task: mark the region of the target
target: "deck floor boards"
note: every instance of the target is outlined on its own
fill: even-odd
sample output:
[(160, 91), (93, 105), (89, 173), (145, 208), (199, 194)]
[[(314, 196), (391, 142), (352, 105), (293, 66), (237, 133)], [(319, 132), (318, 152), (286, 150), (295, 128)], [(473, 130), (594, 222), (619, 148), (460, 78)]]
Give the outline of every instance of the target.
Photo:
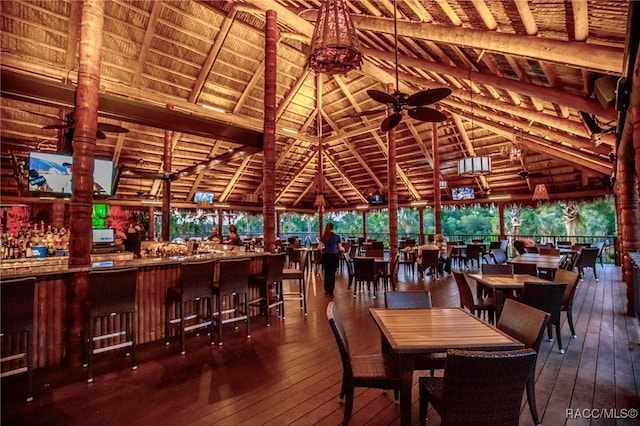
[[(296, 301), (287, 302), (285, 320), (272, 319), (271, 327), (266, 327), (262, 318), (252, 320), (252, 339), (245, 339), (243, 326), (235, 331), (232, 324), (224, 325), (224, 345), (210, 347), (206, 337), (187, 337), (187, 355), (178, 355), (176, 341), (166, 348), (161, 342), (138, 346), (138, 370), (128, 369), (128, 361), (115, 353), (97, 356), (94, 383), (87, 385), (83, 368), (57, 368), (35, 371), (35, 401), (24, 403), (24, 377), (10, 377), (2, 380), (2, 425), (71, 425), (155, 424), (170, 425), (338, 425), (342, 422), (343, 406), (338, 402), (342, 373), (338, 350), (326, 318), (326, 308), (329, 298), (323, 294), (321, 278), (314, 274), (308, 283), (308, 316), (303, 316)], [(566, 316), (562, 314), (562, 339), (566, 354), (559, 354), (556, 341), (543, 340), (536, 368), (536, 391), (539, 414), (544, 425), (638, 425), (639, 419), (567, 419), (567, 409), (638, 409), (640, 378), (640, 333), (637, 319), (626, 316), (626, 287), (620, 280), (620, 268), (612, 265), (597, 268), (600, 279), (597, 283), (590, 269), (579, 285), (574, 304), (574, 317), (578, 339), (571, 338)], [(380, 351), (380, 337), (368, 308), (385, 306), (383, 295), (374, 300), (371, 294), (346, 292), (346, 271), (338, 275), (335, 301), (345, 324), (351, 350), (355, 355)], [(399, 425), (399, 407), (394, 404), (392, 391), (382, 393), (376, 389), (357, 389), (351, 425)], [(430, 289), (434, 306), (458, 306), (457, 288), (451, 275), (446, 274), (438, 281), (429, 277), (422, 280), (400, 269), (400, 290)], [(418, 400), (417, 379), (421, 372), (414, 374), (412, 411), (414, 424), (418, 423)], [(533, 423), (524, 397), (519, 424), (529, 426)], [(441, 422), (437, 414), (430, 409), (428, 424), (436, 426)]]

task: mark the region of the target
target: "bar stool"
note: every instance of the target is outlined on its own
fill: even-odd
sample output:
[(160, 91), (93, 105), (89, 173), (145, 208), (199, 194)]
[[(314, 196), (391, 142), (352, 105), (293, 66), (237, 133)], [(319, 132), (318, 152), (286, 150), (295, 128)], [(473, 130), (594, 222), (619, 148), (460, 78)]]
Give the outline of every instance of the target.
[(299, 257), (299, 268), (283, 269), (283, 280), (298, 280), (298, 291), (283, 292), (284, 300), (300, 300), (300, 308), (307, 316), (306, 289), (305, 278), (308, 271), (310, 257), (309, 255), (310, 251), (301, 249)]
[[(242, 321), (246, 321), (246, 330), (247, 338), (251, 338), (250, 331), (249, 306), (248, 300), (249, 298), (249, 285), (250, 259), (237, 259), (223, 260), (218, 263), (219, 267), (219, 277), (217, 282), (214, 282), (213, 289), (213, 294), (217, 296), (217, 306), (216, 311), (212, 317), (212, 321), (217, 324), (218, 332), (218, 345), (222, 345), (222, 325), (228, 323)], [(234, 299), (227, 310), (222, 311), (223, 298), (230, 296)], [(236, 315), (239, 311), (238, 307), (240, 302), (239, 297), (243, 293), (244, 306), (241, 315)], [(223, 315), (231, 314), (234, 313), (233, 317), (223, 319)]]
[[(284, 298), (282, 285), (284, 264), (286, 259), (286, 253), (279, 253), (266, 256), (262, 273), (250, 275), (249, 285), (258, 287), (259, 291), (259, 297), (249, 302), (251, 304), (259, 304), (264, 311), (266, 319), (266, 325), (270, 327), (269, 312), (271, 308), (276, 307), (281, 318), (284, 318)], [(275, 296), (270, 296), (270, 288), (275, 288)]]
[(129, 268), (116, 270), (94, 271), (89, 273), (88, 299), (85, 305), (85, 358), (89, 383), (93, 381), (93, 355), (111, 350), (130, 347), (130, 353), (125, 352), (125, 356), (130, 354), (133, 369), (137, 368), (135, 360), (136, 336), (136, 302), (137, 268)]
[[(34, 298), (36, 277), (27, 277), (18, 279), (4, 280), (0, 283), (1, 316), (0, 333), (1, 337), (12, 335), (26, 335), (26, 340), (19, 339), (20, 345), (17, 353), (13, 351), (5, 356), (0, 357), (0, 364), (10, 363), (11, 367), (9, 370), (2, 370), (0, 377), (5, 377), (25, 372), (27, 373), (27, 402), (33, 401), (33, 350), (32, 346), (33, 334)], [(16, 365), (16, 360), (24, 358), (27, 362)]]
[[(170, 326), (177, 324), (180, 328), (181, 354), (185, 355), (185, 332), (205, 327), (209, 327), (210, 344), (213, 344), (212, 315), (213, 281), (214, 283), (215, 259), (196, 262), (189, 262), (181, 264), (181, 273), (180, 286), (168, 288), (165, 309), (165, 345), (169, 345)], [(194, 307), (193, 313), (185, 316), (185, 304), (193, 301)], [(179, 305), (179, 316), (172, 318), (171, 311), (175, 305)], [(205, 299), (207, 304), (204, 314), (202, 312), (202, 303)], [(187, 326), (186, 321), (194, 323)]]

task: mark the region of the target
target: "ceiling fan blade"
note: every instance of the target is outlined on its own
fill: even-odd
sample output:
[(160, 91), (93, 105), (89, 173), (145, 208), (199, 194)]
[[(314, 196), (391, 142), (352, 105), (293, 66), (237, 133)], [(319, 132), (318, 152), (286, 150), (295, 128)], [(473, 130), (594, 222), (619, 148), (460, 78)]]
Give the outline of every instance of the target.
[(47, 125), (42, 127), (42, 129), (66, 129), (71, 127), (73, 127), (67, 124), (53, 124), (51, 125)]
[(413, 108), (408, 111), (409, 116), (417, 120), (428, 122), (439, 122), (446, 121), (448, 117), (443, 113), (432, 108), (428, 107), (416, 107), (418, 108)]
[(100, 131), (104, 132), (119, 133), (127, 133), (130, 131), (129, 130), (123, 127), (106, 123), (98, 123), (96, 128)]
[(393, 105), (397, 105), (399, 102), (397, 98), (387, 93), (375, 89), (367, 90), (367, 94), (374, 100), (380, 103)]
[(346, 115), (343, 117), (348, 117), (350, 118), (363, 116), (367, 115), (378, 114), (387, 111), (386, 107), (385, 109), (366, 111), (358, 112), (351, 114)]
[(400, 122), (402, 118), (402, 114), (398, 113), (394, 113), (386, 118), (382, 123), (381, 126), (381, 130), (385, 132), (386, 132), (396, 127)]
[(439, 101), (447, 97), (452, 93), (450, 89), (446, 88), (437, 88), (435, 89), (428, 89), (423, 91), (417, 92), (413, 94), (407, 98), (407, 104), (410, 106), (421, 106), (431, 104)]
[(99, 139), (106, 139), (107, 137), (101, 130), (97, 130), (96, 133), (96, 138)]

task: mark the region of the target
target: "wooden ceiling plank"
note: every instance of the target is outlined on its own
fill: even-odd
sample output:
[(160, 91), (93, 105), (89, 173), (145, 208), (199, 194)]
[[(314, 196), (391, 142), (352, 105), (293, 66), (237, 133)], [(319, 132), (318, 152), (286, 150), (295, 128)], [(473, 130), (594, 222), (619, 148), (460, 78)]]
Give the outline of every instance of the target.
[(538, 34), (538, 28), (532, 13), (529, 7), (528, 0), (514, 0), (514, 3), (517, 9), (525, 29), (526, 35), (534, 36)]
[(588, 40), (589, 36), (589, 20), (588, 7), (587, 0), (571, 0), (571, 6), (573, 18), (574, 29), (574, 33), (573, 35), (575, 40), (583, 42)]
[(484, 1), (485, 0), (472, 0), (472, 3), (479, 15), (483, 22), (485, 26), (488, 30), (495, 31), (498, 26), (491, 12)]

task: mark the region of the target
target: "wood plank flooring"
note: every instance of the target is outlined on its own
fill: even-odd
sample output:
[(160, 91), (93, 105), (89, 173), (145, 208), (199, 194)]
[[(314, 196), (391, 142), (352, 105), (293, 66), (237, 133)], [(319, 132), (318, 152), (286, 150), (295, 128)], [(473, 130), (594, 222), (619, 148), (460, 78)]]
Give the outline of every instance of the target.
[[(10, 377), (2, 381), (2, 425), (113, 425), (118, 424), (161, 425), (337, 425), (342, 423), (343, 407), (338, 401), (342, 371), (338, 350), (326, 318), (326, 308), (329, 298), (323, 294), (322, 280), (314, 274), (309, 281), (308, 316), (303, 316), (296, 301), (287, 302), (285, 320), (273, 319), (271, 327), (266, 327), (262, 317), (252, 320), (252, 338), (247, 340), (242, 325), (236, 332), (231, 323), (224, 328), (224, 345), (209, 347), (208, 338), (191, 336), (187, 340), (187, 354), (181, 357), (177, 341), (166, 347), (160, 343), (143, 345), (138, 348), (139, 369), (130, 370), (128, 360), (116, 352), (98, 356), (92, 385), (85, 382), (85, 370), (79, 367), (37, 370), (35, 376), (35, 400), (29, 404), (24, 401), (24, 377)], [(626, 289), (620, 279), (620, 268), (610, 265), (598, 269), (600, 281), (596, 282), (590, 269), (576, 291), (574, 314), (578, 338), (572, 339), (563, 313), (562, 339), (567, 353), (559, 354), (556, 342), (543, 341), (536, 368), (536, 391), (539, 411), (544, 425), (639, 425), (638, 418), (601, 419), (567, 418), (567, 409), (616, 409), (619, 418), (623, 409), (639, 409), (640, 361), (640, 334), (637, 319), (625, 315)], [(345, 322), (351, 350), (355, 355), (380, 351), (379, 333), (367, 309), (384, 306), (384, 297), (373, 299), (371, 294), (346, 292), (346, 270), (338, 278), (335, 301)], [(376, 389), (357, 389), (351, 425), (399, 425), (399, 407), (394, 405), (392, 392), (385, 394)], [(434, 306), (458, 306), (458, 294), (452, 277), (446, 273), (439, 282), (431, 278), (420, 280), (400, 269), (400, 289), (430, 289)], [(412, 411), (413, 424), (418, 424), (418, 402), (417, 377), (424, 372), (415, 372)], [(529, 426), (532, 420), (524, 397), (520, 425)], [(430, 408), (428, 425), (440, 425), (440, 418)]]

